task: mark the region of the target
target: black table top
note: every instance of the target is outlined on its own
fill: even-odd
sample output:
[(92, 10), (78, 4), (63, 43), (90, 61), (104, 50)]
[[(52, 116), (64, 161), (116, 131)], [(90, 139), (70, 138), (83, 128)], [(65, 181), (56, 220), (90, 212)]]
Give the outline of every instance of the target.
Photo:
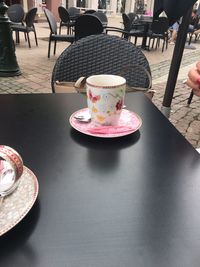
[(0, 118), (1, 124), (0, 143), (8, 145), (16, 149), (24, 159), (24, 164), (36, 174), (40, 187), (38, 199), (31, 211), (18, 225), (0, 238), (0, 266), (59, 267), (131, 267), (136, 266), (149, 267), (200, 266), (200, 158), (198, 153), (144, 95), (134, 93), (126, 95), (126, 102), (127, 108), (136, 112), (141, 116), (143, 123), (139, 131), (126, 137), (111, 139), (104, 139), (86, 136), (72, 129), (68, 122), (71, 113), (86, 106), (86, 100), (84, 96), (79, 94), (19, 95), (0, 95)]

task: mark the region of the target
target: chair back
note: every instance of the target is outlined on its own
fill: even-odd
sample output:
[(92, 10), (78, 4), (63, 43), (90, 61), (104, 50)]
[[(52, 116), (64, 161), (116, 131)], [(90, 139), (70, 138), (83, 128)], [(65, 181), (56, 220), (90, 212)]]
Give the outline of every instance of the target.
[(131, 20), (127, 14), (125, 13), (123, 13), (122, 16), (124, 28), (124, 30), (129, 32), (131, 29), (132, 24)]
[(8, 16), (11, 21), (12, 22), (17, 23), (21, 23), (23, 21), (25, 13), (23, 8), (21, 4), (14, 4), (10, 6), (9, 7), (7, 11), (7, 14)]
[(154, 20), (151, 25), (151, 31), (155, 34), (164, 34), (168, 31), (169, 27), (169, 22), (168, 18), (164, 17), (159, 17), (159, 18)]
[(69, 15), (72, 16), (76, 16), (80, 14), (80, 10), (78, 8), (74, 7), (70, 7), (68, 10)]
[(37, 8), (33, 8), (29, 10), (26, 15), (25, 20), (26, 24), (28, 27), (32, 27), (33, 26), (37, 11)]
[(55, 18), (52, 12), (46, 8), (45, 7), (44, 12), (46, 17), (50, 28), (51, 34), (57, 34), (57, 23)]
[(71, 22), (70, 21), (70, 17), (69, 13), (66, 8), (62, 7), (64, 6), (59, 6), (58, 9), (58, 13), (61, 21), (65, 23)]
[(54, 93), (54, 85), (55, 81), (63, 81), (74, 82), (80, 77), (84, 76), (87, 77), (96, 74), (111, 74), (124, 76), (129, 86), (148, 88), (150, 83), (149, 76), (147, 77), (145, 70), (151, 74), (149, 64), (145, 56), (140, 49), (136, 47), (130, 42), (117, 36), (102, 34), (98, 34), (85, 37), (74, 43), (64, 50), (57, 60), (52, 73), (52, 89)]
[(85, 14), (76, 19), (75, 26), (75, 40), (77, 40), (84, 37), (89, 36), (87, 35), (99, 34), (103, 32), (103, 27), (101, 22), (97, 17), (90, 14)]
[(132, 25), (133, 24), (139, 21), (139, 18), (137, 14), (132, 12), (128, 13), (127, 15), (131, 21)]
[(87, 10), (83, 13), (86, 14), (92, 14), (96, 12), (96, 10), (90, 9), (88, 10)]
[(107, 25), (108, 23), (108, 19), (105, 13), (98, 11), (92, 14), (97, 17), (98, 17), (100, 21), (101, 21), (103, 25)]

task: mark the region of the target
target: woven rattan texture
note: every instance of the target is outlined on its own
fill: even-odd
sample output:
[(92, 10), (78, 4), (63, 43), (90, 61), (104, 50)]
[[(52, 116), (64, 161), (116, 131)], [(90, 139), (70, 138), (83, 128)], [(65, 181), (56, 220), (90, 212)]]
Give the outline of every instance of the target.
[(148, 61), (140, 49), (136, 47), (131, 43), (124, 39), (114, 36), (103, 34), (92, 35), (79, 40), (68, 47), (60, 56), (57, 60), (52, 75), (52, 88), (53, 90), (55, 81), (66, 81), (71, 82), (75, 81), (82, 76), (87, 77), (96, 74), (110, 74), (121, 75), (126, 79), (129, 86), (147, 88), (149, 85), (149, 79), (145, 71), (140, 66), (144, 67), (150, 74), (150, 69)]

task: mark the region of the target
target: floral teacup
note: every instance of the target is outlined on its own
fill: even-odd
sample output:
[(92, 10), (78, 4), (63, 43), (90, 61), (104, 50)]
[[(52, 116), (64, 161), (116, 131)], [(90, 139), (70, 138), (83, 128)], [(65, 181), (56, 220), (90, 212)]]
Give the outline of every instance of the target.
[(126, 88), (126, 81), (122, 76), (112, 75), (103, 74), (101, 75), (94, 75), (87, 78), (86, 83), (87, 101), (89, 110), (91, 115), (92, 121), (98, 124), (105, 125), (117, 125), (124, 103), (125, 92)]

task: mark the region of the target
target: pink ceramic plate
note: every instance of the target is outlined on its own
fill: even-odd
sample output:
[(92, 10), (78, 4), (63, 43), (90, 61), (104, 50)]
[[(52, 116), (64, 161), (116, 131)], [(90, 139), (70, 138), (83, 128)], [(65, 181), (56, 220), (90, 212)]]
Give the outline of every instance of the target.
[(17, 187), (13, 193), (4, 198), (2, 203), (0, 207), (0, 236), (6, 233), (20, 222), (30, 210), (35, 202), (38, 194), (38, 188), (39, 188), (37, 179), (33, 172), (26, 167), (24, 166), (22, 175), (20, 179), (18, 187)]
[[(74, 118), (77, 116), (87, 116), (89, 113), (88, 107), (83, 109), (79, 110), (72, 114), (70, 117), (69, 121), (72, 127), (78, 131), (84, 134), (97, 137), (108, 138), (119, 137), (128, 135), (133, 133), (138, 130), (141, 126), (142, 125), (142, 121), (140, 117), (135, 113), (131, 111), (124, 109), (122, 111), (119, 121), (118, 125), (113, 127), (115, 129), (112, 131), (106, 131), (106, 133), (100, 133), (100, 131), (96, 131), (94, 130), (98, 127), (98, 129), (101, 127), (97, 126), (92, 122), (88, 122), (88, 123), (81, 122)], [(106, 127), (111, 128), (111, 126), (103, 126), (103, 130)], [(116, 133), (115, 131), (116, 128)]]

